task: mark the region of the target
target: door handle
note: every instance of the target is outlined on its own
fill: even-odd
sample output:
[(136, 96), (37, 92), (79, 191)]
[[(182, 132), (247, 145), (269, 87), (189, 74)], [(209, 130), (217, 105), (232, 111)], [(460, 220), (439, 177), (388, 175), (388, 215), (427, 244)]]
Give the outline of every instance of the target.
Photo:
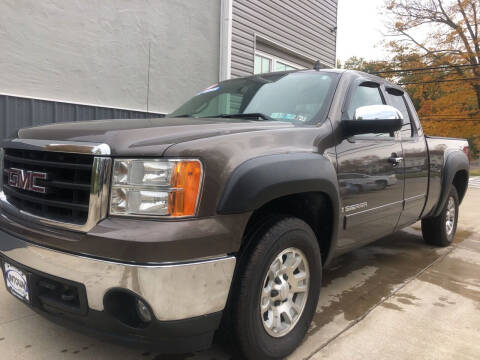
[(398, 167), (401, 163), (403, 161), (403, 157), (391, 156), (388, 160), (393, 166), (394, 167)]

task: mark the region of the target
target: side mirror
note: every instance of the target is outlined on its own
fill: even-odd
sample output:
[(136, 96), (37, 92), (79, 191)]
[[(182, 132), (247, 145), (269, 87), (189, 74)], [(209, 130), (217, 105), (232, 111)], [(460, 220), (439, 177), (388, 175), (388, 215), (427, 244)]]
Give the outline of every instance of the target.
[(357, 108), (353, 120), (343, 120), (341, 122), (344, 132), (347, 137), (355, 135), (373, 133), (388, 133), (392, 134), (396, 131), (401, 129), (403, 124), (403, 117), (400, 111), (393, 107), (388, 105), (373, 105), (371, 106), (366, 106)]

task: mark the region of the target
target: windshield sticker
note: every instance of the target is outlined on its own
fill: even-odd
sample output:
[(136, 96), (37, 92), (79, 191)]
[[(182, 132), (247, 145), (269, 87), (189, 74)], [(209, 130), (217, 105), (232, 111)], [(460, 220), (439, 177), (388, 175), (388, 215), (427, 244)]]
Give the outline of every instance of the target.
[(278, 119), (283, 119), (285, 114), (283, 113), (272, 113), (271, 116), (271, 118)]
[(213, 92), (220, 90), (221, 87), (217, 84), (215, 84), (208, 87), (202, 91), (197, 94), (197, 96), (200, 95), (208, 93)]
[(270, 116), (271, 118), (276, 119), (292, 121), (299, 121), (303, 122), (307, 121), (307, 117), (301, 115), (286, 113), (272, 113)]

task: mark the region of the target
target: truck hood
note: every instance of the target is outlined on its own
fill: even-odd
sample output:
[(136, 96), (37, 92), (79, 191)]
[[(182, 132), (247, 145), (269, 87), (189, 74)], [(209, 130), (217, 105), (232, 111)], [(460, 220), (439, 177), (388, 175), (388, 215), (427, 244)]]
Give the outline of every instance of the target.
[(61, 123), (30, 128), (20, 129), (17, 137), (24, 139), (34, 139), (58, 141), (70, 141), (104, 143), (109, 145), (113, 155), (128, 156), (147, 156), (151, 155), (160, 156), (172, 145), (188, 141), (245, 132), (259, 131), (289, 127), (293, 127), (292, 123), (273, 121), (252, 121), (237, 119), (226, 119), (208, 118), (204, 119), (188, 118), (156, 118), (152, 119), (131, 119), (101, 120), (82, 122)]

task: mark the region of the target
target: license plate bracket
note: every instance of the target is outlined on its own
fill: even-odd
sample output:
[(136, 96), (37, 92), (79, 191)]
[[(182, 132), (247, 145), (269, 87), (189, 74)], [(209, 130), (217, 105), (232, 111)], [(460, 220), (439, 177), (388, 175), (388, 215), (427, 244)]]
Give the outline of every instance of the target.
[(16, 297), (25, 302), (28, 303), (31, 301), (29, 287), (29, 278), (28, 273), (21, 269), (16, 266), (12, 265), (7, 262), (3, 263), (4, 278), (6, 287), (9, 292)]

